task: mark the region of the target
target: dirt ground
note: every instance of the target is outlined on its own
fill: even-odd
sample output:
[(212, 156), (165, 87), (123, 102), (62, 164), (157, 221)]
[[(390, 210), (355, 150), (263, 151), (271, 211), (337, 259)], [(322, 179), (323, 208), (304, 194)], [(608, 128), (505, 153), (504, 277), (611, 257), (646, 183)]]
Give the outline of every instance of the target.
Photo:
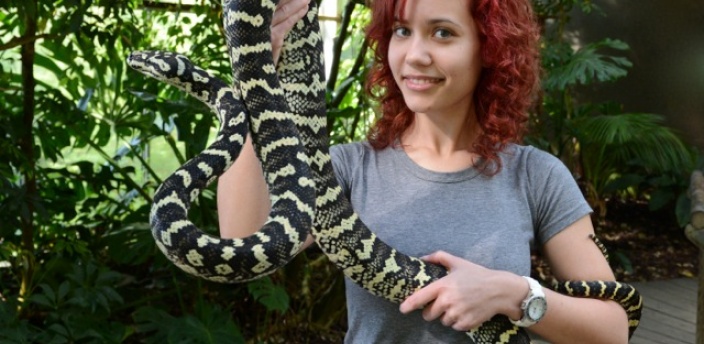
[[(659, 280), (683, 277), (696, 277), (698, 270), (698, 249), (684, 236), (684, 230), (680, 228), (673, 214), (663, 211), (651, 212), (646, 203), (633, 202), (629, 203), (610, 201), (608, 205), (606, 219), (602, 221), (594, 219), (595, 229), (598, 236), (607, 248), (610, 255), (610, 262), (618, 280), (625, 282)], [(535, 258), (535, 272), (541, 277), (549, 277), (549, 271), (539, 258)]]

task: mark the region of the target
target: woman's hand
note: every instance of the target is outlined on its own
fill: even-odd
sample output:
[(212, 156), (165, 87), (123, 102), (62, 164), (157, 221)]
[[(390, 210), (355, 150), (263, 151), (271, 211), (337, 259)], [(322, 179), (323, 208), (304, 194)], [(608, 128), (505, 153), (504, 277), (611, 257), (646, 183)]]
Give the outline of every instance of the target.
[(296, 22), (302, 18), (307, 13), (310, 0), (281, 0), (277, 5), (272, 18), (271, 27), (271, 34), (273, 58), (275, 64), (277, 64), (286, 34), (292, 29)]
[(528, 285), (522, 277), (508, 272), (488, 269), (445, 252), (439, 251), (423, 258), (424, 261), (445, 266), (450, 273), (443, 278), (414, 293), (401, 304), (400, 309), (401, 313), (409, 313), (417, 309), (422, 309), (423, 318), (429, 322), (439, 318), (444, 325), (459, 331), (466, 331), (477, 327), (497, 314), (504, 314), (516, 320), (522, 316), (520, 305), (522, 301), (528, 293)]

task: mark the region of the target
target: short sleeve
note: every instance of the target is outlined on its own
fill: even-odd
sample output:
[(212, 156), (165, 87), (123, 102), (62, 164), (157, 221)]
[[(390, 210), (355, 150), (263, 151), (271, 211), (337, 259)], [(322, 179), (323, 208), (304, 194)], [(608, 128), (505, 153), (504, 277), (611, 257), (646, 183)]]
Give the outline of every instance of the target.
[(362, 155), (363, 155), (363, 148), (361, 143), (350, 143), (348, 144), (341, 144), (330, 147), (330, 153), (334, 172), (337, 180), (347, 198), (349, 199), (353, 181), (353, 169), (358, 165)]
[(554, 236), (581, 218), (590, 214), (592, 210), (568, 168), (556, 157), (546, 152), (532, 148), (527, 155), (526, 167), (533, 201), (534, 223), (536, 234), (537, 243), (541, 246)]

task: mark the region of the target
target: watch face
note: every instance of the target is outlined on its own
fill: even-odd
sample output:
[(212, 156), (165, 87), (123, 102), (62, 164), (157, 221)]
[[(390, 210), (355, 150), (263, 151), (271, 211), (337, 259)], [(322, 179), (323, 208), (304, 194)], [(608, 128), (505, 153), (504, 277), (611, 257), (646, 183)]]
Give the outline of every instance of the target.
[(531, 320), (536, 321), (540, 320), (544, 315), (546, 311), (547, 306), (545, 298), (535, 298), (530, 300), (528, 305), (526, 309), (526, 314)]

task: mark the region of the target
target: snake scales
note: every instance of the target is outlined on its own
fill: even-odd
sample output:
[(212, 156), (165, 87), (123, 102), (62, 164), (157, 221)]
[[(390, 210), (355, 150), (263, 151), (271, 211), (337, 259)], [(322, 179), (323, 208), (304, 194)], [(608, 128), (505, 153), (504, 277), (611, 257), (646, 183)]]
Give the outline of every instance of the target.
[[(168, 52), (140, 51), (130, 54), (127, 64), (140, 72), (180, 88), (207, 104), (217, 115), (220, 123), (218, 135), (211, 145), (168, 177), (155, 193), (150, 220), (156, 244), (173, 263), (188, 273), (217, 282), (243, 282), (271, 273), (288, 262), (300, 249), (309, 230), (326, 255), (350, 278), (369, 292), (395, 302), (400, 302), (416, 290), (446, 275), (445, 269), (398, 252), (377, 238), (360, 220), (337, 184), (328, 152), (322, 48), (315, 1), (311, 1), (308, 15), (300, 21), (287, 36), (278, 66), (273, 65), (269, 26), (277, 0), (223, 0), (224, 27), (232, 65), (234, 85), (230, 85), (191, 63), (186, 57)], [(205, 234), (187, 219), (190, 205), (203, 189), (225, 171), (236, 160), (248, 131), (251, 132), (256, 152), (261, 161), (271, 197), (272, 209), (268, 220), (261, 230), (249, 237), (241, 239), (222, 239)], [(569, 295), (616, 300), (627, 310), (631, 335), (638, 325), (642, 303), (640, 295), (631, 286), (611, 281), (570, 281), (553, 284), (553, 289)], [(530, 343), (525, 331), (512, 325), (506, 316), (498, 315), (467, 334), (477, 343)]]

